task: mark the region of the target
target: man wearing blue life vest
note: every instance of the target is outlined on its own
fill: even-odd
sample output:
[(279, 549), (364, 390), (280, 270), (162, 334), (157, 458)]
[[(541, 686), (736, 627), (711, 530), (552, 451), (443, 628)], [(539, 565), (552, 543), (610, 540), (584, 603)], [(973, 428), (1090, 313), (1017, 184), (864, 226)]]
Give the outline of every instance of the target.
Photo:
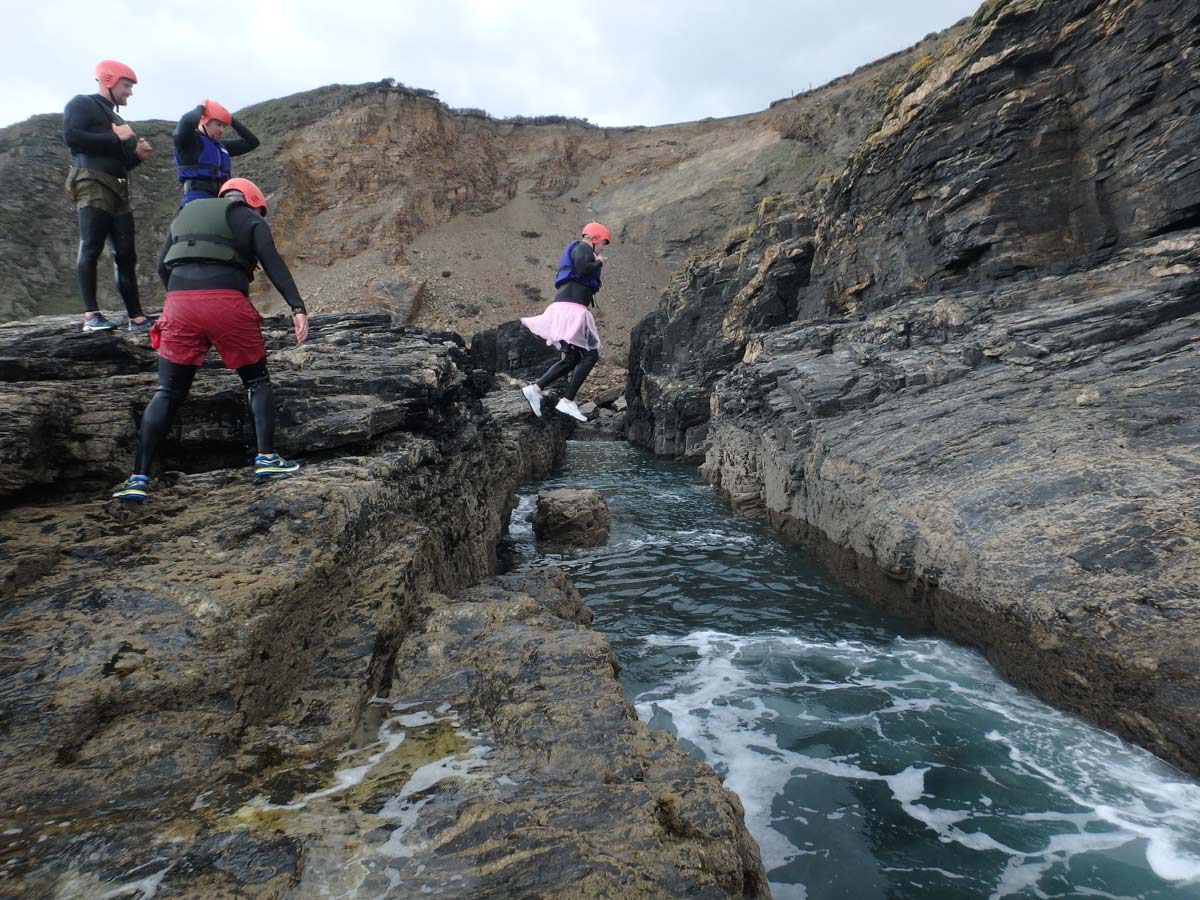
[[(181, 207), (194, 199), (215, 198), (222, 184), (232, 177), (231, 158), (251, 152), (259, 146), (259, 139), (223, 106), (215, 101), (207, 100), (182, 116), (173, 135), (175, 165), (184, 190)], [(238, 136), (236, 140), (221, 141), (227, 127), (232, 127)]]
[(557, 403), (556, 410), (584, 422), (588, 421), (575, 401), (579, 389), (599, 358), (600, 341), (596, 322), (589, 307), (594, 305), (594, 296), (601, 289), (601, 273), (604, 261), (600, 248), (611, 244), (611, 232), (599, 222), (591, 222), (583, 227), (580, 239), (567, 245), (560, 259), (555, 284), (558, 291), (554, 300), (541, 315), (520, 319), (526, 328), (560, 351), (560, 358), (535, 383), (525, 386), (522, 392), (535, 415), (540, 417), (544, 389), (560, 378), (569, 376), (566, 393)]

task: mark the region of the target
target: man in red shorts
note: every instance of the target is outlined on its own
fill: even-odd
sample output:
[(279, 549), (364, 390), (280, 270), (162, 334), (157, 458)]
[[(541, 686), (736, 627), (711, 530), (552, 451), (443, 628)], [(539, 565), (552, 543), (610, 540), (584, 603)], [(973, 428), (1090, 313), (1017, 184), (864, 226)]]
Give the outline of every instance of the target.
[(146, 497), (151, 462), (210, 347), (215, 346), (226, 367), (237, 371), (246, 388), (257, 437), (256, 479), (262, 480), (298, 472), (299, 463), (281, 458), (273, 446), (275, 413), (260, 316), (248, 299), (249, 285), (259, 264), (291, 308), (297, 345), (309, 335), (306, 311), (291, 274), (278, 253), (266, 220), (267, 202), (257, 185), (238, 177), (224, 182), (216, 198), (195, 200), (183, 207), (173, 222), (160, 254), (158, 273), (168, 291), (161, 316), (151, 331), (151, 340), (159, 355), (159, 385), (143, 416), (133, 474), (112, 496), (141, 503)]

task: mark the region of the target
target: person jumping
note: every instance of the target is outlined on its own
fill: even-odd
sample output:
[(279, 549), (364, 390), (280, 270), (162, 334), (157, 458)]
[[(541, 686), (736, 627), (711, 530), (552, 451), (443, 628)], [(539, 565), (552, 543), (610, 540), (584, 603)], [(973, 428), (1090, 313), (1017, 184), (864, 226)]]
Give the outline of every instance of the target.
[(589, 307), (594, 306), (594, 297), (601, 287), (601, 272), (604, 262), (600, 248), (611, 244), (611, 232), (599, 222), (590, 222), (582, 228), (581, 238), (568, 244), (561, 257), (555, 282), (557, 294), (541, 315), (521, 319), (522, 325), (560, 351), (560, 358), (535, 382), (524, 387), (522, 391), (534, 414), (540, 417), (544, 389), (560, 378), (569, 376), (566, 394), (558, 400), (555, 409), (582, 422), (588, 421), (575, 401), (578, 391), (599, 358), (600, 339), (595, 319)]

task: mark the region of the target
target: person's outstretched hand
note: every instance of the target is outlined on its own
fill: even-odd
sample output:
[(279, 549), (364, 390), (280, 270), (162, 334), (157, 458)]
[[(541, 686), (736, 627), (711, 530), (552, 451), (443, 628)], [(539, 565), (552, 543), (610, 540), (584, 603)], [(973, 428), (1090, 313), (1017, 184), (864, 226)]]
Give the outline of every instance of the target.
[(301, 345), (307, 339), (309, 331), (308, 319), (306, 314), (302, 313), (296, 313), (293, 317), (293, 322), (297, 346)]

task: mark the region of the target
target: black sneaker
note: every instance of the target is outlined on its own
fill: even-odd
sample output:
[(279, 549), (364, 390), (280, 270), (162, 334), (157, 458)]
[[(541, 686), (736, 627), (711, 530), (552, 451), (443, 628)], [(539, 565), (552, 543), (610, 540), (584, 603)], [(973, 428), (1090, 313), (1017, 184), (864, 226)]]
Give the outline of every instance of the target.
[(85, 318), (82, 328), (83, 332), (96, 331), (113, 330), (116, 326), (101, 313), (98, 313), (91, 317)]
[(154, 319), (147, 317), (143, 322), (139, 323), (130, 320), (128, 324), (128, 332), (136, 334), (144, 334), (149, 333), (154, 324)]

